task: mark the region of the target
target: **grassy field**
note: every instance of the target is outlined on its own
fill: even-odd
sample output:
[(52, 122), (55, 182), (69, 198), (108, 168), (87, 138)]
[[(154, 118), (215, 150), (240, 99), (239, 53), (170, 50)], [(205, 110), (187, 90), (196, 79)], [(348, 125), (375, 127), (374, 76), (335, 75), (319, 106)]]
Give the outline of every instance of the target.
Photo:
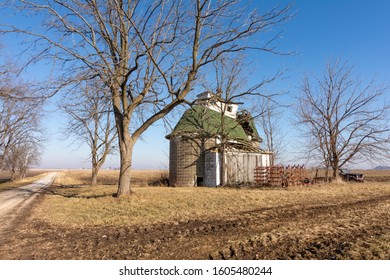
[[(44, 202), (37, 210), (36, 216), (53, 224), (76, 227), (81, 224), (86, 226), (95, 225), (148, 224), (159, 222), (180, 221), (197, 218), (201, 219), (214, 218), (223, 218), (237, 212), (266, 207), (297, 207), (303, 205), (325, 205), (333, 203), (337, 200), (342, 201), (354, 202), (380, 195), (390, 195), (390, 186), (388, 182), (366, 183), (344, 183), (325, 185), (303, 186), (297, 186), (286, 189), (247, 189), (192, 187), (185, 187), (175, 188), (159, 186), (158, 182), (166, 175), (166, 171), (144, 171), (134, 170), (133, 175), (133, 192), (131, 196), (118, 199), (114, 197), (117, 189), (116, 181), (119, 171), (102, 171), (99, 179), (101, 184), (93, 188), (88, 185), (90, 175), (85, 171), (71, 171), (59, 173), (54, 186), (46, 197)], [(370, 173), (370, 180), (375, 181), (383, 176), (384, 171)]]
[[(31, 215), (3, 250), (12, 253), (2, 254), (0, 245), (0, 258), (67, 259), (221, 259), (390, 259), (390, 182), (383, 179), (390, 175), (388, 171), (363, 171), (368, 177), (365, 183), (340, 183), (268, 189), (187, 187), (170, 188), (164, 185), (165, 171), (133, 171), (132, 195), (125, 197), (115, 198), (118, 171), (103, 171), (100, 175), (100, 185), (93, 187), (88, 186), (90, 175), (87, 171), (68, 171), (59, 173), (54, 184), (32, 210)], [(19, 240), (24, 240), (22, 247)]]

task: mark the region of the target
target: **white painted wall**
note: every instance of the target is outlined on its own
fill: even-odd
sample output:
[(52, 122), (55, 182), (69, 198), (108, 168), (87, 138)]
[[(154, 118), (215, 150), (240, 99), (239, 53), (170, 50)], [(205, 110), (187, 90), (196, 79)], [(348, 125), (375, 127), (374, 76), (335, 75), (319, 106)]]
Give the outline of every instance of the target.
[(200, 100), (199, 104), (201, 104), (206, 107), (210, 109), (220, 113), (224, 112), (225, 116), (231, 117), (231, 118), (235, 119), (237, 115), (238, 108), (238, 104), (230, 103), (225, 103), (218, 101), (211, 100), (212, 98), (212, 94), (208, 92), (203, 92), (205, 93), (200, 94), (197, 96)]

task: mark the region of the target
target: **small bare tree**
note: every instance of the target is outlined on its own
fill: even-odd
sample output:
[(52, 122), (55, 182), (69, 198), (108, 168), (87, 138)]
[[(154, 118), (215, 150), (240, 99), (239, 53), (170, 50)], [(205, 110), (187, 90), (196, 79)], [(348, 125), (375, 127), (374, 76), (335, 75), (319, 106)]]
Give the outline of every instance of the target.
[[(237, 129), (238, 126), (243, 128), (248, 135), (248, 139), (240, 144), (247, 144), (247, 147), (242, 147), (242, 150), (252, 151), (260, 148), (260, 146), (254, 147), (250, 141), (255, 140), (260, 145), (261, 139), (254, 139), (257, 135), (257, 131), (252, 131), (255, 129), (255, 120), (264, 113), (253, 112), (251, 105), (264, 99), (271, 100), (275, 95), (266, 95), (263, 91), (266, 85), (270, 84), (280, 76), (280, 72), (268, 77), (264, 77), (256, 83), (252, 83), (248, 85), (246, 61), (243, 56), (232, 57), (227, 57), (221, 56), (219, 60), (213, 62), (215, 81), (209, 85), (207, 79), (203, 85), (207, 91), (215, 93), (213, 97), (207, 102), (213, 102), (213, 106), (221, 113), (218, 121), (214, 122), (219, 126), (216, 130), (216, 134), (206, 136), (210, 138), (218, 138), (218, 148), (221, 154), (221, 166), (220, 181), (222, 186), (228, 184), (230, 175), (228, 174), (227, 153), (233, 144), (238, 139), (231, 139), (231, 132)], [(236, 115), (232, 116), (230, 109), (236, 105), (240, 105), (241, 109)], [(229, 121), (229, 115), (237, 120), (233, 122)]]
[(29, 11), (39, 15), (43, 22), (30, 29), (17, 26), (5, 26), (2, 31), (23, 34), (35, 39), (28, 50), (34, 53), (30, 62), (47, 59), (52, 63), (58, 63), (60, 69), (56, 82), (55, 92), (79, 80), (98, 76), (110, 91), (112, 106), (115, 116), (120, 157), (120, 172), (118, 188), (118, 197), (130, 193), (132, 157), (134, 145), (143, 133), (157, 121), (163, 118), (179, 105), (187, 102), (186, 98), (196, 87), (198, 78), (208, 72), (210, 63), (218, 60), (221, 55), (236, 54), (251, 50), (255, 51), (276, 52), (274, 43), (279, 35), (258, 37), (290, 18), (290, 6), (274, 8), (261, 14), (254, 10), (250, 9), (249, 5), (238, 0), (193, 0), (189, 1), (173, 0), (136, 1), (122, 0), (74, 0), (60, 1), (20, 0), (7, 3), (11, 7), (15, 7), (21, 12), (25, 13)]
[(14, 180), (15, 178), (15, 172), (19, 171), (20, 178), (24, 178), (27, 168), (32, 165), (38, 163), (40, 153), (39, 148), (39, 143), (43, 140), (39, 123), (41, 116), (39, 111), (40, 103), (38, 102), (15, 100), (8, 98), (0, 98), (0, 108), (1, 106), (0, 121), (1, 126), (0, 135), (0, 166), (9, 170)]
[[(21, 80), (18, 76), (19, 71), (15, 65), (9, 60), (7, 64), (0, 67), (0, 169), (7, 169), (11, 174), (11, 179), (23, 179), (28, 168), (32, 165), (38, 164), (40, 155), (40, 144), (43, 140), (40, 124), (43, 100), (39, 98), (32, 92), (29, 84)], [(20, 177), (15, 177), (18, 171)]]
[(74, 90), (83, 91), (83, 95), (79, 96), (75, 94), (69, 95), (63, 103), (58, 105), (67, 115), (69, 120), (64, 134), (68, 136), (74, 136), (80, 144), (87, 143), (91, 152), (91, 165), (92, 169), (91, 186), (97, 185), (98, 173), (105, 161), (108, 155), (112, 153), (115, 148), (113, 143), (116, 138), (116, 133), (114, 120), (110, 104), (110, 100), (102, 85), (96, 81), (91, 81)]
[[(16, 144), (11, 146), (7, 151), (5, 155), (4, 164), (6, 169), (10, 172), (12, 180), (19, 179), (24, 179), (28, 168), (39, 163), (40, 152), (39, 150), (38, 143), (31, 141), (27, 139), (23, 139), (23, 140)], [(16, 177), (16, 172), (19, 172), (18, 177)]]
[(260, 102), (258, 110), (259, 110), (258, 114), (257, 123), (261, 132), (264, 137), (264, 144), (267, 150), (272, 152), (272, 156), (270, 158), (270, 163), (273, 167), (280, 159), (285, 151), (284, 134), (281, 127), (280, 123), (280, 119), (282, 115), (281, 111), (279, 109), (280, 105), (268, 97), (263, 97)]
[(315, 159), (326, 167), (331, 169), (333, 178), (338, 177), (339, 169), (350, 163), (356, 163), (362, 160), (374, 161), (389, 158), (390, 139), (389, 112), (390, 106), (385, 97), (388, 93), (386, 87), (376, 85), (374, 82), (364, 83), (352, 76), (352, 68), (345, 63), (336, 60), (329, 63), (322, 79), (305, 77), (300, 92), (297, 108), (298, 121), (304, 132), (304, 136), (307, 141), (307, 155)]
[[(38, 123), (41, 116), (39, 110), (41, 104), (40, 101), (30, 101), (15, 99), (7, 96), (0, 96), (0, 167), (3, 162), (5, 155), (10, 148), (24, 141), (24, 139), (31, 138), (31, 141), (36, 141), (40, 131)], [(14, 96), (19, 94), (7, 87), (7, 94), (10, 93)]]

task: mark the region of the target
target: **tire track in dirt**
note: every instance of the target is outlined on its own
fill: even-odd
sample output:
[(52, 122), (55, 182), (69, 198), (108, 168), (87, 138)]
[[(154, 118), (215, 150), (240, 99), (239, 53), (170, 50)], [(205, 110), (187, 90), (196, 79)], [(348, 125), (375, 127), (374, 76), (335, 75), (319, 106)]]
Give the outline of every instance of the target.
[[(0, 258), (11, 259), (196, 259), (318, 259), (357, 258), (382, 258), (388, 256), (385, 248), (379, 248), (377, 256), (368, 254), (376, 237), (386, 238), (389, 228), (390, 195), (351, 203), (315, 206), (299, 205), (278, 208), (261, 208), (235, 214), (223, 220), (193, 220), (167, 224), (160, 223), (149, 226), (94, 227), (71, 229), (55, 227), (29, 218), (19, 231), (8, 239), (8, 243), (0, 245)], [(367, 246), (365, 256), (350, 253), (357, 246), (362, 247)]]
[[(389, 196), (370, 200), (336, 206), (316, 207), (305, 209), (300, 219), (294, 221), (295, 231), (290, 227), (280, 224), (280, 228), (275, 228), (269, 232), (260, 234), (210, 255), (210, 259), (390, 259), (390, 250), (388, 245), (382, 246), (390, 243), (390, 221), (388, 213), (390, 209)], [(369, 244), (375, 243), (377, 238), (382, 239), (382, 245), (379, 241), (379, 251)], [(368, 215), (365, 220), (358, 220), (369, 211), (376, 211), (376, 215)], [(365, 244), (366, 250), (361, 250), (360, 246)], [(361, 251), (357, 255), (356, 251)]]
[[(227, 243), (231, 243), (235, 239), (241, 240), (246, 238), (252, 243), (251, 237), (254, 235), (263, 234), (267, 237), (263, 242), (267, 245), (275, 240), (275, 235), (269, 235), (268, 233), (285, 225), (294, 222), (296, 223), (301, 220), (315, 220), (322, 216), (330, 217), (330, 219), (340, 213), (345, 212), (351, 209), (361, 209), (364, 207), (371, 207), (383, 202), (389, 201), (390, 195), (369, 200), (352, 203), (337, 205), (329, 205), (301, 208), (302, 207), (291, 209), (291, 207), (258, 209), (250, 211), (239, 213), (240, 217), (228, 222), (222, 221), (210, 221), (201, 223), (202, 227), (193, 227), (187, 234), (187, 239), (193, 242), (184, 242), (183, 246), (181, 251), (194, 251), (194, 244), (201, 243), (198, 238), (204, 237), (204, 243), (214, 244), (212, 247), (227, 247), (228, 252), (227, 256), (234, 254), (235, 249), (230, 245), (226, 246)], [(181, 256), (170, 254), (164, 256), (168, 258), (172, 257), (179, 258)], [(289, 235), (292, 230), (292, 227), (287, 227), (287, 232), (282, 234)], [(196, 252), (193, 252), (192, 256), (198, 256)], [(203, 254), (197, 258), (206, 258)], [(211, 231), (214, 235), (209, 239)], [(211, 253), (209, 258), (215, 258)], [(177, 245), (180, 246), (180, 238)], [(238, 244), (240, 248), (244, 244)], [(228, 257), (222, 256), (222, 260)], [(241, 256), (246, 258), (247, 255)]]

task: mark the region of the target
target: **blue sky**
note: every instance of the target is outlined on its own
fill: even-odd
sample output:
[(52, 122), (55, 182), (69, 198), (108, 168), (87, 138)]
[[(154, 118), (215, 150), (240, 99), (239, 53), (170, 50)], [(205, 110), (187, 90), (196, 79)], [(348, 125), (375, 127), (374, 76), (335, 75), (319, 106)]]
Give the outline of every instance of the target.
[[(283, 102), (287, 103), (291, 102), (290, 96), (295, 95), (300, 81), (305, 73), (314, 74), (321, 74), (328, 60), (337, 57), (347, 61), (354, 66), (354, 73), (358, 74), (362, 79), (370, 79), (375, 77), (378, 82), (388, 83), (390, 78), (390, 1), (382, 0), (344, 0), (312, 1), (307, 0), (293, 2), (293, 9), (296, 13), (295, 17), (288, 22), (282, 27), (283, 37), (278, 44), (279, 50), (296, 52), (295, 56), (278, 56), (267, 54), (260, 54), (253, 57), (255, 68), (253, 78), (262, 76), (282, 68), (286, 70), (285, 78), (273, 83), (270, 87), (273, 91), (286, 92)], [(64, 139), (58, 133), (61, 128), (61, 118), (53, 113), (48, 113), (45, 122), (46, 129), (51, 136), (45, 145), (45, 151), (42, 156), (41, 167), (48, 168), (72, 168), (89, 167), (88, 150), (83, 147), (76, 150), (76, 146), (69, 146), (71, 141)], [(157, 123), (144, 134), (143, 139), (136, 144), (133, 161), (135, 169), (163, 169), (168, 167), (169, 142), (164, 137), (167, 133), (161, 123)], [(296, 135), (290, 124), (291, 113), (286, 110), (282, 122), (287, 139), (286, 144), (288, 153), (294, 156)], [(269, 7), (279, 3), (284, 4), (288, 1), (253, 1), (254, 5), (261, 11), (265, 7)], [(118, 156), (113, 156), (106, 162), (105, 167), (118, 167)], [(12, 56), (12, 51), (6, 47), (14, 47), (10, 41), (1, 51)], [(291, 155), (290, 160), (296, 160)]]

